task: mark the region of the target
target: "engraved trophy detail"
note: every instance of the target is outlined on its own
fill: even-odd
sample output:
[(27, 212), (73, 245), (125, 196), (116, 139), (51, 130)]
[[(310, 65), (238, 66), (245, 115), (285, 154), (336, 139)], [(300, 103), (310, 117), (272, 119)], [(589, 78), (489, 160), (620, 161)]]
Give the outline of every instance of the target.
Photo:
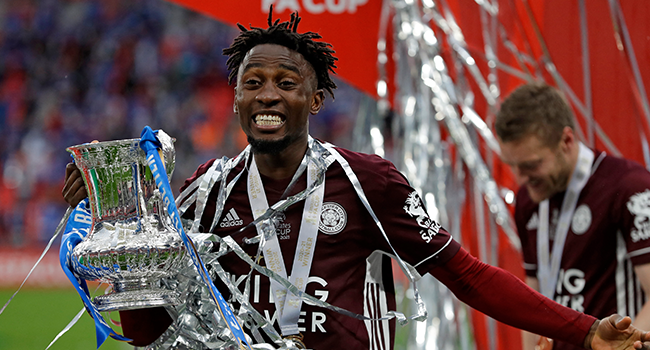
[[(94, 303), (99, 311), (124, 310), (178, 304), (180, 296), (178, 292), (162, 285), (161, 279), (171, 276), (182, 267), (185, 260), (185, 249), (179, 234), (172, 224), (147, 163), (145, 154), (139, 146), (140, 139), (128, 139), (78, 145), (67, 148), (81, 172), (88, 193), (92, 222), (90, 233), (72, 250), (72, 267), (76, 275), (84, 279), (110, 283), (113, 288), (112, 292), (94, 298)], [(162, 144), (161, 152), (167, 176), (171, 178), (175, 162), (175, 154), (172, 138), (160, 130), (157, 135)]]

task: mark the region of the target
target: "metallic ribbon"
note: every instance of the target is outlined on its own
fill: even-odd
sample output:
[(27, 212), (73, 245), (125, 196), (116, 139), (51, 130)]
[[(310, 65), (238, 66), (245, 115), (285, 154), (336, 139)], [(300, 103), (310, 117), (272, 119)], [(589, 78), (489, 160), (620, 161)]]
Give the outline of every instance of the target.
[(180, 234), (186, 249), (198, 273), (202, 280), (208, 288), (211, 298), (216, 303), (220, 315), (225, 321), (228, 328), (235, 338), (238, 349), (250, 349), (248, 342), (238, 320), (234, 315), (230, 307), (214, 284), (193, 243), (187, 236), (182, 225), (169, 182), (163, 163), (158, 152), (161, 144), (151, 128), (147, 126), (143, 129), (140, 143), (140, 147), (145, 151), (148, 163), (157, 186), (163, 197), (163, 201), (174, 226)]
[[(490, 127), (501, 98), (497, 72), (501, 71), (527, 81), (542, 80), (545, 71), (578, 111), (576, 117), (583, 119), (586, 130), (576, 129), (577, 136), (593, 145), (598, 140), (604, 145), (607, 153), (620, 156), (619, 151), (593, 116), (589, 70), (587, 12), (588, 1), (579, 0), (585, 99), (581, 101), (555, 67), (543, 36), (537, 24), (528, 0), (522, 1), (523, 19), (531, 24), (534, 32), (531, 42), (520, 49), (511, 39), (516, 33), (508, 32), (499, 21), (499, 5), (507, 4), (493, 0), (475, 0), (481, 22), (482, 50), (470, 47), (446, 0), (384, 0), (381, 18), (392, 17), (394, 38), (388, 38), (381, 26), (378, 44), (378, 65), (379, 69), (378, 98), (372, 112), (361, 110), (355, 129), (353, 149), (388, 156), (406, 176), (423, 198), (431, 216), (442, 224), (456, 239), (460, 240), (460, 217), (466, 201), (470, 201), (477, 226), (480, 259), (497, 265), (498, 225), (502, 229), (512, 246), (519, 250), (519, 242), (510, 212), (504, 201), (513, 202), (514, 191), (499, 187), (493, 177), (491, 165), (500, 151)], [(434, 280), (421, 279), (418, 283), (430, 292), (424, 298), (431, 315), (427, 322), (411, 330), (408, 349), (452, 349), (459, 343), (463, 349), (471, 348), (467, 339), (472, 333), (466, 329), (460, 330), (458, 337), (447, 336), (449, 327), (466, 324), (464, 317), (465, 309)], [(632, 89), (642, 114), (637, 121), (646, 159), (646, 164), (650, 164), (650, 146), (646, 140), (650, 127), (650, 109), (634, 52), (618, 0), (608, 0), (618, 46), (627, 63)], [(383, 87), (393, 80), (396, 94), (392, 97), (394, 114), (390, 124), (386, 122), (385, 106), (388, 98)], [(396, 75), (387, 78), (385, 53), (392, 40)], [(485, 115), (479, 115), (473, 107), (478, 92), (488, 105)], [(515, 60), (514, 66), (501, 62), (497, 50), (499, 43)], [(488, 71), (480, 72), (475, 62), (479, 59), (487, 63)], [(530, 44), (541, 47), (541, 58), (534, 57)], [(488, 320), (488, 334), (494, 334), (494, 320)], [(383, 146), (385, 138), (393, 141), (391, 148)], [(494, 349), (497, 342), (494, 336), (487, 348)], [(412, 292), (409, 288), (403, 293), (406, 299)], [(390, 125), (388, 132), (377, 126)], [(470, 82), (479, 88), (473, 91)]]
[[(224, 283), (230, 291), (233, 300), (241, 305), (237, 312), (238, 321), (246, 325), (255, 341), (251, 346), (252, 349), (299, 349), (300, 343), (288, 338), (282, 338), (270, 323), (250, 305), (249, 297), (251, 272), (243, 282), (245, 291), (241, 292), (219, 263), (219, 257), (232, 251), (253, 269), (268, 277), (301, 299), (315, 305), (356, 319), (377, 321), (396, 318), (399, 324), (405, 324), (410, 320), (424, 320), (427, 312), (415, 286), (415, 313), (408, 317), (398, 311), (389, 311), (377, 318), (370, 318), (327, 303), (301, 291), (289, 281), (267, 268), (256, 263), (265, 243), (276, 230), (262, 230), (263, 233), (246, 240), (245, 244), (258, 244), (258, 252), (255, 261), (230, 237), (221, 237), (211, 234), (189, 233), (197, 253), (210, 269), (210, 274)], [(215, 306), (202, 286), (193, 267), (185, 267), (175, 277), (163, 281), (172, 288), (183, 291), (183, 305), (167, 308), (174, 321), (163, 335), (146, 349), (188, 348), (195, 349), (228, 349), (238, 344), (224, 325), (223, 315), (215, 311)], [(315, 180), (302, 191), (279, 201), (245, 227), (271, 225), (275, 216), (292, 205), (304, 200), (323, 183), (326, 170), (335, 160), (341, 164), (362, 202), (390, 245), (379, 218), (375, 215), (352, 169), (331, 144), (322, 144), (310, 137), (309, 146), (304, 159), (288, 187), (292, 187), (304, 171), (306, 164), (313, 162), (317, 171)], [(233, 159), (217, 159), (207, 172), (181, 193), (177, 201), (182, 213), (190, 208), (188, 201), (196, 203), (195, 219), (184, 223), (185, 227), (197, 228), (210, 192), (216, 185), (218, 189), (216, 219), (220, 216), (230, 191), (245, 169), (228, 182), (229, 174), (240, 161), (249, 164), (250, 148), (246, 148), (240, 155)], [(403, 269), (414, 282), (417, 274), (393, 251)], [(273, 344), (264, 343), (263, 332)], [(217, 246), (217, 251), (211, 248)]]
[(49, 250), (54, 242), (64, 230), (68, 221), (68, 219), (73, 211), (73, 209), (69, 207), (66, 211), (63, 217), (59, 223), (56, 229), (54, 234), (44, 249), (39, 258), (35, 263), (19, 287), (9, 299), (3, 306), (0, 310), (0, 315), (1, 315), (24, 285), (45, 255)]
[[(363, 111), (363, 118), (358, 118), (354, 139), (363, 142), (370, 136), (373, 148), (356, 142), (352, 147), (356, 150), (372, 151), (379, 155), (392, 154), (392, 160), (421, 195), (432, 218), (440, 222), (456, 239), (460, 240), (460, 217), (465, 201), (470, 200), (474, 204), (476, 221), (480, 223), (479, 241), (484, 242), (479, 257), (494, 264), (499, 238), (497, 225), (501, 227), (511, 245), (518, 250), (520, 246), (510, 212), (501, 195), (513, 192), (499, 188), (491, 173), (492, 158), (500, 153), (498, 144), (486, 121), (474, 109), (474, 96), (469, 84), (470, 79), (476, 84), (492, 115), (496, 112), (500, 91), (496, 73), (497, 69), (509, 70), (521, 77), (532, 77), (526, 66), (534, 60), (511, 44), (510, 49), (516, 52), (522, 67), (509, 67), (499, 61), (496, 52), (497, 40), (505, 35), (498, 25), (498, 7), (496, 1), (476, 0), (480, 10), (485, 52), (482, 57), (487, 60), (490, 71), (486, 79), (477, 67), (475, 58), (445, 1), (386, 0), (382, 13), (392, 13), (394, 38), (387, 38), (380, 33), (377, 57), (381, 57), (387, 42), (393, 41), (393, 61), (396, 65), (392, 128), (393, 149), (377, 149), (374, 141), (388, 138), (377, 125), (385, 125), (381, 111), (384, 97), (379, 91), (374, 120), (367, 111)], [(423, 299), (431, 316), (425, 322), (407, 326), (408, 349), (442, 349), (471, 348), (471, 332), (465, 307), (442, 285), (429, 276), (418, 281), (419, 287), (428, 290)], [(405, 300), (413, 298), (416, 290), (410, 286), (401, 294)], [(443, 43), (448, 43), (453, 52), (443, 58)], [(488, 319), (488, 331), (494, 335), (495, 322)], [(470, 184), (468, 194), (464, 182), (465, 176), (469, 176)], [(380, 74), (380, 85), (394, 77), (385, 77)], [(385, 71), (384, 62), (379, 58), (380, 73)], [(482, 155), (481, 146), (487, 146), (486, 156)], [(489, 348), (497, 346), (495, 338)], [(453, 68), (454, 78), (449, 72)]]
[(624, 56), (628, 66), (630, 86), (640, 110), (641, 110), (644, 118), (637, 116), (637, 123), (639, 127), (640, 138), (642, 142), (646, 167), (650, 169), (650, 152), (647, 139), (650, 128), (650, 105), (639, 67), (623, 13), (618, 0), (609, 0), (610, 9), (611, 13), (615, 37), (619, 50)]

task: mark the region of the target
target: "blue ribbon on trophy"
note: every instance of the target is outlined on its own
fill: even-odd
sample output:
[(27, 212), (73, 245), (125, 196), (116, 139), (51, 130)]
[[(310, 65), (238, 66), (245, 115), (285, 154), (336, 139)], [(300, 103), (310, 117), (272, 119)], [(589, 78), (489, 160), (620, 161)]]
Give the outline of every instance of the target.
[(88, 234), (90, 230), (92, 222), (92, 217), (88, 205), (88, 199), (86, 198), (78, 204), (68, 219), (62, 238), (59, 256), (61, 265), (63, 270), (82, 299), (85, 308), (94, 320), (96, 330), (97, 348), (99, 348), (109, 336), (120, 341), (130, 341), (131, 339), (125, 337), (115, 332), (106, 322), (101, 314), (91, 300), (86, 281), (80, 278), (73, 272), (72, 265), (74, 263), (71, 257), (72, 252), (75, 246), (81, 242)]
[(153, 177), (160, 192), (163, 197), (163, 201), (165, 206), (174, 226), (181, 235), (182, 240), (197, 270), (203, 281), (207, 286), (211, 296), (223, 318), (227, 323), (230, 330), (237, 340), (240, 349), (251, 349), (246, 339), (243, 331), (232, 311), (223, 297), (214, 284), (193, 243), (186, 234), (182, 225), (181, 220), (161, 158), (158, 152), (161, 144), (154, 132), (149, 126), (145, 126), (141, 134), (140, 147), (145, 151), (147, 162), (151, 170)]

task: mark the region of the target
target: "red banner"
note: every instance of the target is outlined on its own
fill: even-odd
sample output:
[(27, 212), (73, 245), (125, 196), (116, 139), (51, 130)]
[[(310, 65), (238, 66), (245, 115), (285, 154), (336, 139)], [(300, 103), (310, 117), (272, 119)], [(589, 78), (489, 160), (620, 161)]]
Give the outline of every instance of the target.
[[(498, 20), (494, 28), (486, 20), (486, 10), (476, 0), (449, 0), (444, 2), (452, 14), (484, 79), (490, 74), (486, 53), (486, 29), (495, 28), (492, 48), (502, 65), (546, 81), (572, 93), (571, 103), (576, 113), (581, 139), (591, 146), (644, 163), (643, 138), (650, 138), (650, 109), (647, 92), (650, 87), (650, 27), (647, 20), (650, 10), (646, 0), (615, 1), (599, 0), (581, 2), (560, 0), (522, 1), (499, 0), (493, 2), (498, 10), (492, 15)], [(239, 23), (267, 28), (268, 6), (274, 5), (275, 19), (288, 20), (290, 11), (298, 11), (303, 19), (299, 31), (316, 31), (333, 45), (339, 59), (337, 72), (340, 78), (372, 96), (376, 96), (378, 40), (382, 0), (242, 0), (238, 1), (170, 0), (230, 24)], [(495, 338), (501, 350), (519, 346), (519, 331), (503, 325), (498, 326), (495, 335), (487, 332), (486, 319), (473, 313), (476, 342), (483, 349)], [(523, 277), (520, 256), (503, 239), (499, 249), (499, 265)], [(496, 72), (501, 99), (525, 81), (502, 67)], [(474, 108), (490, 126), (494, 116), (494, 105), (489, 107), (475, 81), (468, 79), (476, 98)], [(482, 222), (471, 222), (471, 206), (467, 204), (463, 244), (476, 254), (479, 243), (473, 234)], [(510, 171), (494, 156), (494, 176), (498, 183), (512, 189), (516, 187)], [(454, 53), (448, 46), (441, 55), (448, 57)], [(430, 24), (439, 35), (441, 31), (431, 20)], [(513, 50), (526, 57), (515, 57)], [(394, 78), (389, 70), (387, 78)]]
[(377, 52), (378, 30), (382, 1), (372, 0), (240, 0), (236, 1), (216, 0), (171, 0), (171, 1), (230, 24), (240, 23), (248, 28), (250, 25), (267, 29), (268, 8), (273, 5), (274, 19), (289, 20), (291, 12), (297, 11), (303, 19), (298, 28), (300, 32), (312, 31), (321, 34), (326, 42), (332, 44), (338, 58), (336, 71), (338, 76), (353, 86), (371, 95), (376, 95), (377, 68)]

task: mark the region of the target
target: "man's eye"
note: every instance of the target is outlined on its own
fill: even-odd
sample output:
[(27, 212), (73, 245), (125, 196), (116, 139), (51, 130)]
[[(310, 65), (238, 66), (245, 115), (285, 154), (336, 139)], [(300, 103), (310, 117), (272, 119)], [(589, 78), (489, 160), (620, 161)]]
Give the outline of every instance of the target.
[(290, 81), (284, 80), (286, 81), (281, 81), (278, 85), (281, 87), (292, 87), (296, 85), (296, 83), (292, 81)]
[(245, 84), (252, 85), (256, 85), (260, 84), (259, 80), (253, 79), (249, 79), (245, 81)]
[(522, 164), (521, 167), (523, 169), (531, 171), (537, 169), (541, 163), (539, 162), (536, 162), (532, 163)]

